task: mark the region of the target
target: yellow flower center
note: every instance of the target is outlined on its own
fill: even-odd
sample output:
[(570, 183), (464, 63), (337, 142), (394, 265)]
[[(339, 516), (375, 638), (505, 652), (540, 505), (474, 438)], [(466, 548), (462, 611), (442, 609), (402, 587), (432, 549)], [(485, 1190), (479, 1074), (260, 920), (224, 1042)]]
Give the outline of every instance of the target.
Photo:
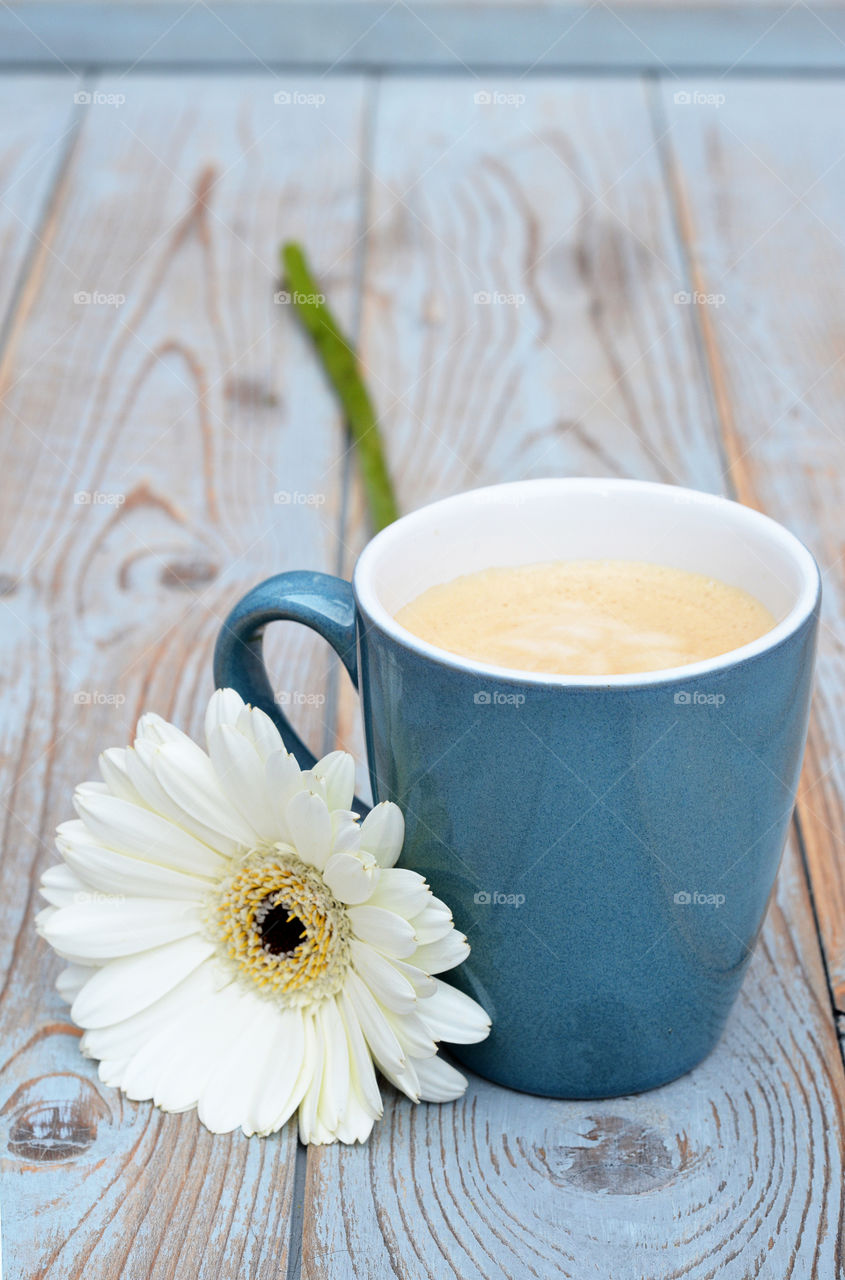
[(223, 957), (237, 968), (238, 975), (255, 982), (264, 993), (290, 1004), (305, 1004), (333, 995), (341, 988), (349, 963), (349, 923), (344, 909), (332, 895), (317, 871), (303, 862), (294, 852), (279, 848), (269, 851), (254, 851), (243, 861), (238, 872), (221, 885), (208, 923)]

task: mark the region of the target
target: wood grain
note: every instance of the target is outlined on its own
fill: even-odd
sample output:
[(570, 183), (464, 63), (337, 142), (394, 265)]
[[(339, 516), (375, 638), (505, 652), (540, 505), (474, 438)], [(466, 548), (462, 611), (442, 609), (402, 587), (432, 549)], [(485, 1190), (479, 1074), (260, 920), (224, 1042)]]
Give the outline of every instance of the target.
[(309, 1154), (303, 1272), (305, 1276), (436, 1278), (458, 1275), (474, 1280), (601, 1276), (613, 1280), (748, 1278), (775, 1280), (841, 1276), (839, 1212), (843, 1125), (841, 1072), (823, 974), (795, 948), (806, 950), (814, 935), (800, 863), (792, 849), (783, 867), (763, 938), (722, 1041), (711, 1058), (687, 1077), (651, 1093), (604, 1102), (563, 1102), (519, 1095), (473, 1077), (464, 1100), (439, 1107), (415, 1107), (394, 1094), (366, 1149), (332, 1148)]
[(845, 243), (842, 224), (845, 88), (840, 82), (809, 84), (782, 80), (773, 85), (736, 81), (719, 89), (726, 101), (718, 108), (679, 109), (665, 99), (672, 140), (673, 169), (684, 231), (697, 288), (702, 295), (722, 295), (723, 305), (698, 307), (710, 371), (722, 410), (732, 485), (742, 500), (764, 508), (804, 539), (817, 557), (823, 574), (824, 599), (814, 716), (798, 812), (836, 1007), (845, 1011), (845, 871), (843, 867), (845, 803), (845, 663), (841, 642), (845, 620), (845, 570), (841, 515), (845, 498), (845, 444), (841, 408), (845, 391), (845, 338), (840, 301), (845, 284)]
[[(442, 80), (387, 78), (379, 96), (369, 207), (366, 295), (362, 321), (362, 354), (376, 398), (402, 511), (457, 491), (498, 481), (558, 474), (634, 476), (718, 490), (722, 468), (710, 403), (700, 378), (692, 315), (672, 298), (687, 287), (683, 259), (678, 250), (644, 91), (638, 81), (533, 79), (483, 83), (464, 77)], [(361, 759), (358, 702), (345, 684), (341, 691), (341, 732)], [(362, 514), (352, 494), (347, 570), (361, 546)], [(369, 795), (364, 769), (358, 771), (361, 795)]]
[(0, 7), (0, 65), (42, 64), (122, 68), (133, 65), (235, 67), (257, 71), (280, 65), (312, 69), (374, 70), (427, 68), (436, 73), (502, 73), (512, 69), (650, 71), (672, 75), (693, 66), (719, 74), (739, 65), (745, 70), (770, 68), (842, 69), (845, 64), (845, 13), (839, 0), (822, 0), (812, 6), (781, 0), (616, 0), (612, 5), (541, 0), (414, 0), (414, 4), (364, 0), (228, 0), (214, 6), (181, 4), (180, 0), (15, 0)]
[[(60, 966), (33, 932), (37, 874), (55, 859), (51, 831), (69, 812), (72, 785), (93, 773), (100, 748), (128, 741), (140, 710), (152, 708), (197, 732), (211, 684), (210, 648), (225, 611), (249, 585), (287, 566), (333, 567), (336, 559), (344, 438), (334, 405), (285, 304), (274, 305), (277, 242), (285, 235), (305, 236), (342, 316), (351, 321), (355, 296), (364, 93), (360, 80), (290, 85), (269, 76), (244, 79), (119, 79), (97, 86), (123, 103), (91, 106), (12, 321), (0, 371), (3, 400), (3, 696), (2, 753), (6, 851), (0, 872), (2, 997), (0, 1001), (0, 1100), (6, 1266), (11, 1274), (33, 1277), (277, 1277), (286, 1268), (296, 1142), (290, 1130), (264, 1142), (207, 1135), (193, 1115), (165, 1116), (99, 1085), (94, 1067), (78, 1055), (76, 1034), (51, 985)], [(328, 661), (296, 628), (274, 647), (280, 683), (311, 740), (321, 745)], [(279, 91), (322, 94), (320, 105), (273, 102)]]
[[(640, 86), (615, 81), (550, 83), (495, 86), (504, 94), (526, 91), (525, 103), (473, 112), (473, 82), (453, 80), (433, 97), (421, 83), (389, 82), (379, 102), (362, 329), (364, 347), (404, 509), (478, 483), (552, 473), (621, 474), (723, 488), (725, 456), (700, 343), (698, 309), (674, 296), (691, 291), (654, 128)], [(795, 846), (789, 850), (761, 942), (724, 1040), (712, 1056), (687, 1078), (641, 1098), (573, 1104), (521, 1097), (474, 1078), (462, 1103), (418, 1110), (394, 1097), (369, 1149), (309, 1152), (303, 1266), (306, 1276), (497, 1277), (605, 1276), (614, 1279), (835, 1277), (841, 1274), (842, 1067), (806, 884)], [(473, 303), (476, 290), (525, 297), (522, 305)], [(365, 534), (353, 502), (347, 543), (356, 548)], [(347, 740), (356, 741), (351, 704), (342, 721)]]
[(8, 317), (13, 300), (25, 277), (30, 256), (37, 244), (47, 216), (47, 204), (62, 164), (73, 143), (76, 112), (73, 95), (79, 84), (69, 76), (26, 76), (0, 78), (0, 317)]

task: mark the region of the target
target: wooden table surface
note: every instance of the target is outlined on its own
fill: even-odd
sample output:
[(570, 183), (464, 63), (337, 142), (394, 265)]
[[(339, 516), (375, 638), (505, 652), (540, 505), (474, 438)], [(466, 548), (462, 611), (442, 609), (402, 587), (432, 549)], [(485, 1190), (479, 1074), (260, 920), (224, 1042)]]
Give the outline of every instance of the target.
[[(842, 1179), (845, 1085), (836, 1018), (845, 1003), (843, 580), (842, 511), (845, 504), (845, 82), (835, 79), (489, 78), (441, 76), (129, 75), (83, 84), (68, 75), (9, 75), (0, 82), (0, 310), (2, 314), (2, 750), (5, 851), (0, 869), (2, 1231), (7, 1277), (138, 1278), (554, 1277), (832, 1280), (842, 1274)], [(518, 1095), (475, 1078), (457, 1104), (415, 1107), (388, 1089), (386, 1112), (367, 1147), (301, 1150), (291, 1128), (267, 1140), (209, 1136), (193, 1115), (167, 1116), (101, 1085), (52, 986), (60, 964), (33, 932), (38, 874), (55, 859), (51, 836), (103, 746), (126, 744), (142, 709), (154, 709), (196, 733), (210, 688), (212, 642), (228, 607), (270, 572), (302, 566), (347, 574), (368, 530), (338, 410), (287, 305), (275, 302), (277, 242), (301, 237), (342, 320), (356, 335), (378, 407), (402, 510), (486, 482), (558, 474), (634, 476), (728, 493), (775, 516), (807, 541), (822, 565), (826, 600), (814, 718), (797, 816), (760, 943), (721, 1045), (694, 1073), (656, 1092), (604, 1102), (564, 1102)], [(319, 642), (299, 628), (274, 630), (271, 665), (296, 722), (316, 749), (339, 741), (362, 755), (357, 703)]]

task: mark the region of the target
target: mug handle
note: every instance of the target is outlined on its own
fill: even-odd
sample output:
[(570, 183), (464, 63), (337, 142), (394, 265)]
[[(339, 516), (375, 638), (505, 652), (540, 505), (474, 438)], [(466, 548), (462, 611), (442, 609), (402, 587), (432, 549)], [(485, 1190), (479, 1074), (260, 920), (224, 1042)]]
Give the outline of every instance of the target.
[[(286, 749), (293, 754), (302, 769), (312, 769), (317, 759), (301, 740), (276, 702), (263, 658), (263, 630), (272, 621), (295, 621), (309, 627), (326, 640), (339, 656), (354, 686), (358, 689), (356, 611), (351, 584), (343, 579), (314, 571), (291, 571), (268, 578), (245, 595), (229, 613), (217, 638), (214, 655), (214, 679), (216, 688), (231, 687), (247, 702), (265, 712), (277, 726)], [(369, 810), (356, 796), (353, 807), (362, 814)]]

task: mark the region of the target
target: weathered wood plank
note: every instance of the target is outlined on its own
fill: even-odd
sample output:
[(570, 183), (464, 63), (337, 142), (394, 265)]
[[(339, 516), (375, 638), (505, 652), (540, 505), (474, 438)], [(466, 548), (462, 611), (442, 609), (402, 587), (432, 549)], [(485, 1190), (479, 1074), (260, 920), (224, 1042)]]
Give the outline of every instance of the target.
[(695, 67), (721, 73), (740, 64), (746, 69), (777, 68), (841, 69), (845, 64), (845, 12), (838, 0), (824, 0), (813, 7), (781, 0), (616, 0), (613, 4), (543, 0), (464, 0), (460, 3), (425, 0), (385, 5), (381, 0), (226, 0), (215, 5), (184, 5), (175, 0), (16, 0), (0, 7), (0, 64), (43, 64), (61, 60), (73, 66), (129, 66), (138, 60), (159, 65), (223, 65), (266, 70), (268, 66), (361, 69), (427, 68), (439, 72), (501, 72), (513, 68), (655, 70)]
[[(735, 81), (718, 87), (725, 99), (720, 107), (679, 108), (667, 99), (677, 194), (696, 287), (702, 295), (722, 295), (723, 305), (697, 307), (709, 364), (724, 421), (731, 483), (743, 500), (762, 507), (803, 537), (820, 562), (825, 595), (814, 718), (798, 811), (837, 1010), (845, 1011), (845, 841), (845, 664), (841, 648), (845, 617), (845, 571), (841, 533), (845, 487), (845, 441), (841, 427), (845, 377), (841, 298), (845, 287), (845, 230), (842, 218), (845, 84), (778, 81), (774, 84)], [(713, 93), (718, 86), (706, 84), (701, 91)]]
[[(439, 82), (388, 78), (380, 95), (372, 183), (362, 350), (377, 401), (401, 508), (405, 511), (455, 491), (497, 481), (555, 474), (626, 475), (678, 483), (695, 476), (699, 487), (717, 491), (722, 471), (706, 393), (701, 387), (689, 308), (673, 305), (673, 294), (686, 288), (683, 263), (675, 247), (657, 149), (640, 88), (613, 81), (507, 81), (489, 85), (490, 102), (475, 102), (480, 85), (469, 77)], [(352, 502), (349, 567), (361, 542), (361, 513)], [(344, 685), (342, 700), (344, 721), (357, 717), (357, 702)]]
[[(117, 106), (92, 103), (42, 248), (35, 259), (0, 371), (4, 400), (3, 698), (2, 749), (7, 846), (0, 872), (2, 997), (0, 1021), (5, 1253), (10, 1273), (30, 1276), (275, 1277), (285, 1274), (296, 1142), (290, 1130), (264, 1142), (207, 1135), (193, 1115), (167, 1116), (100, 1086), (50, 985), (60, 966), (33, 934), (37, 874), (51, 862), (53, 825), (69, 815), (72, 783), (94, 774), (98, 749), (128, 740), (139, 710), (150, 706), (196, 732), (211, 686), (210, 653), (219, 622), (238, 595), (260, 578), (287, 566), (332, 567), (336, 561), (343, 436), (335, 408), (287, 306), (274, 304), (277, 243), (282, 235), (304, 236), (344, 318), (352, 316), (360, 209), (364, 87), (359, 80), (290, 86), (270, 77), (239, 79), (120, 79), (98, 88), (125, 97)], [(284, 689), (310, 695), (292, 707), (319, 746), (328, 659), (298, 628), (275, 646)], [(273, 102), (282, 88), (324, 95), (320, 105)], [(113, 301), (73, 302), (80, 291)]]
[(20, 285), (27, 258), (38, 238), (47, 212), (47, 202), (62, 163), (73, 141), (75, 113), (73, 95), (78, 83), (68, 75), (4, 77), (0, 82), (0, 319), (8, 318), (9, 308)]
[(469, 1280), (602, 1276), (614, 1280), (655, 1280), (672, 1277), (776, 1280), (840, 1276), (841, 1080), (826, 990), (818, 962), (806, 976), (806, 940), (813, 935), (800, 861), (791, 850), (779, 876), (776, 901), (723, 1041), (709, 1061), (683, 1079), (652, 1093), (605, 1102), (565, 1102), (527, 1097), (474, 1078), (464, 1099), (444, 1107), (416, 1107), (393, 1094), (367, 1149), (330, 1149), (310, 1154), (303, 1274), (309, 1277), (394, 1276), (416, 1280), (458, 1275)]
[[(723, 457), (693, 328), (698, 313), (673, 298), (688, 287), (644, 92), (635, 82), (544, 83), (521, 105), (473, 113), (473, 81), (439, 85), (436, 96), (419, 84), (388, 84), (379, 106), (363, 318), (363, 346), (404, 508), (477, 483), (548, 473), (628, 474), (718, 488), (723, 484)], [(840, 1183), (843, 1148), (843, 1072), (801, 863), (791, 848), (738, 1006), (717, 1052), (690, 1076), (650, 1095), (605, 1102), (571, 1103), (525, 1098), (475, 1079), (461, 1104), (417, 1109), (393, 1097), (368, 1149), (310, 1152), (302, 1270), (308, 1276), (569, 1276), (650, 1277), (814, 1277), (840, 1274)], [(480, 290), (526, 296), (520, 308), (472, 303)], [(355, 506), (346, 542), (358, 546), (365, 535)], [(522, 92), (525, 85), (502, 84), (501, 92)]]

